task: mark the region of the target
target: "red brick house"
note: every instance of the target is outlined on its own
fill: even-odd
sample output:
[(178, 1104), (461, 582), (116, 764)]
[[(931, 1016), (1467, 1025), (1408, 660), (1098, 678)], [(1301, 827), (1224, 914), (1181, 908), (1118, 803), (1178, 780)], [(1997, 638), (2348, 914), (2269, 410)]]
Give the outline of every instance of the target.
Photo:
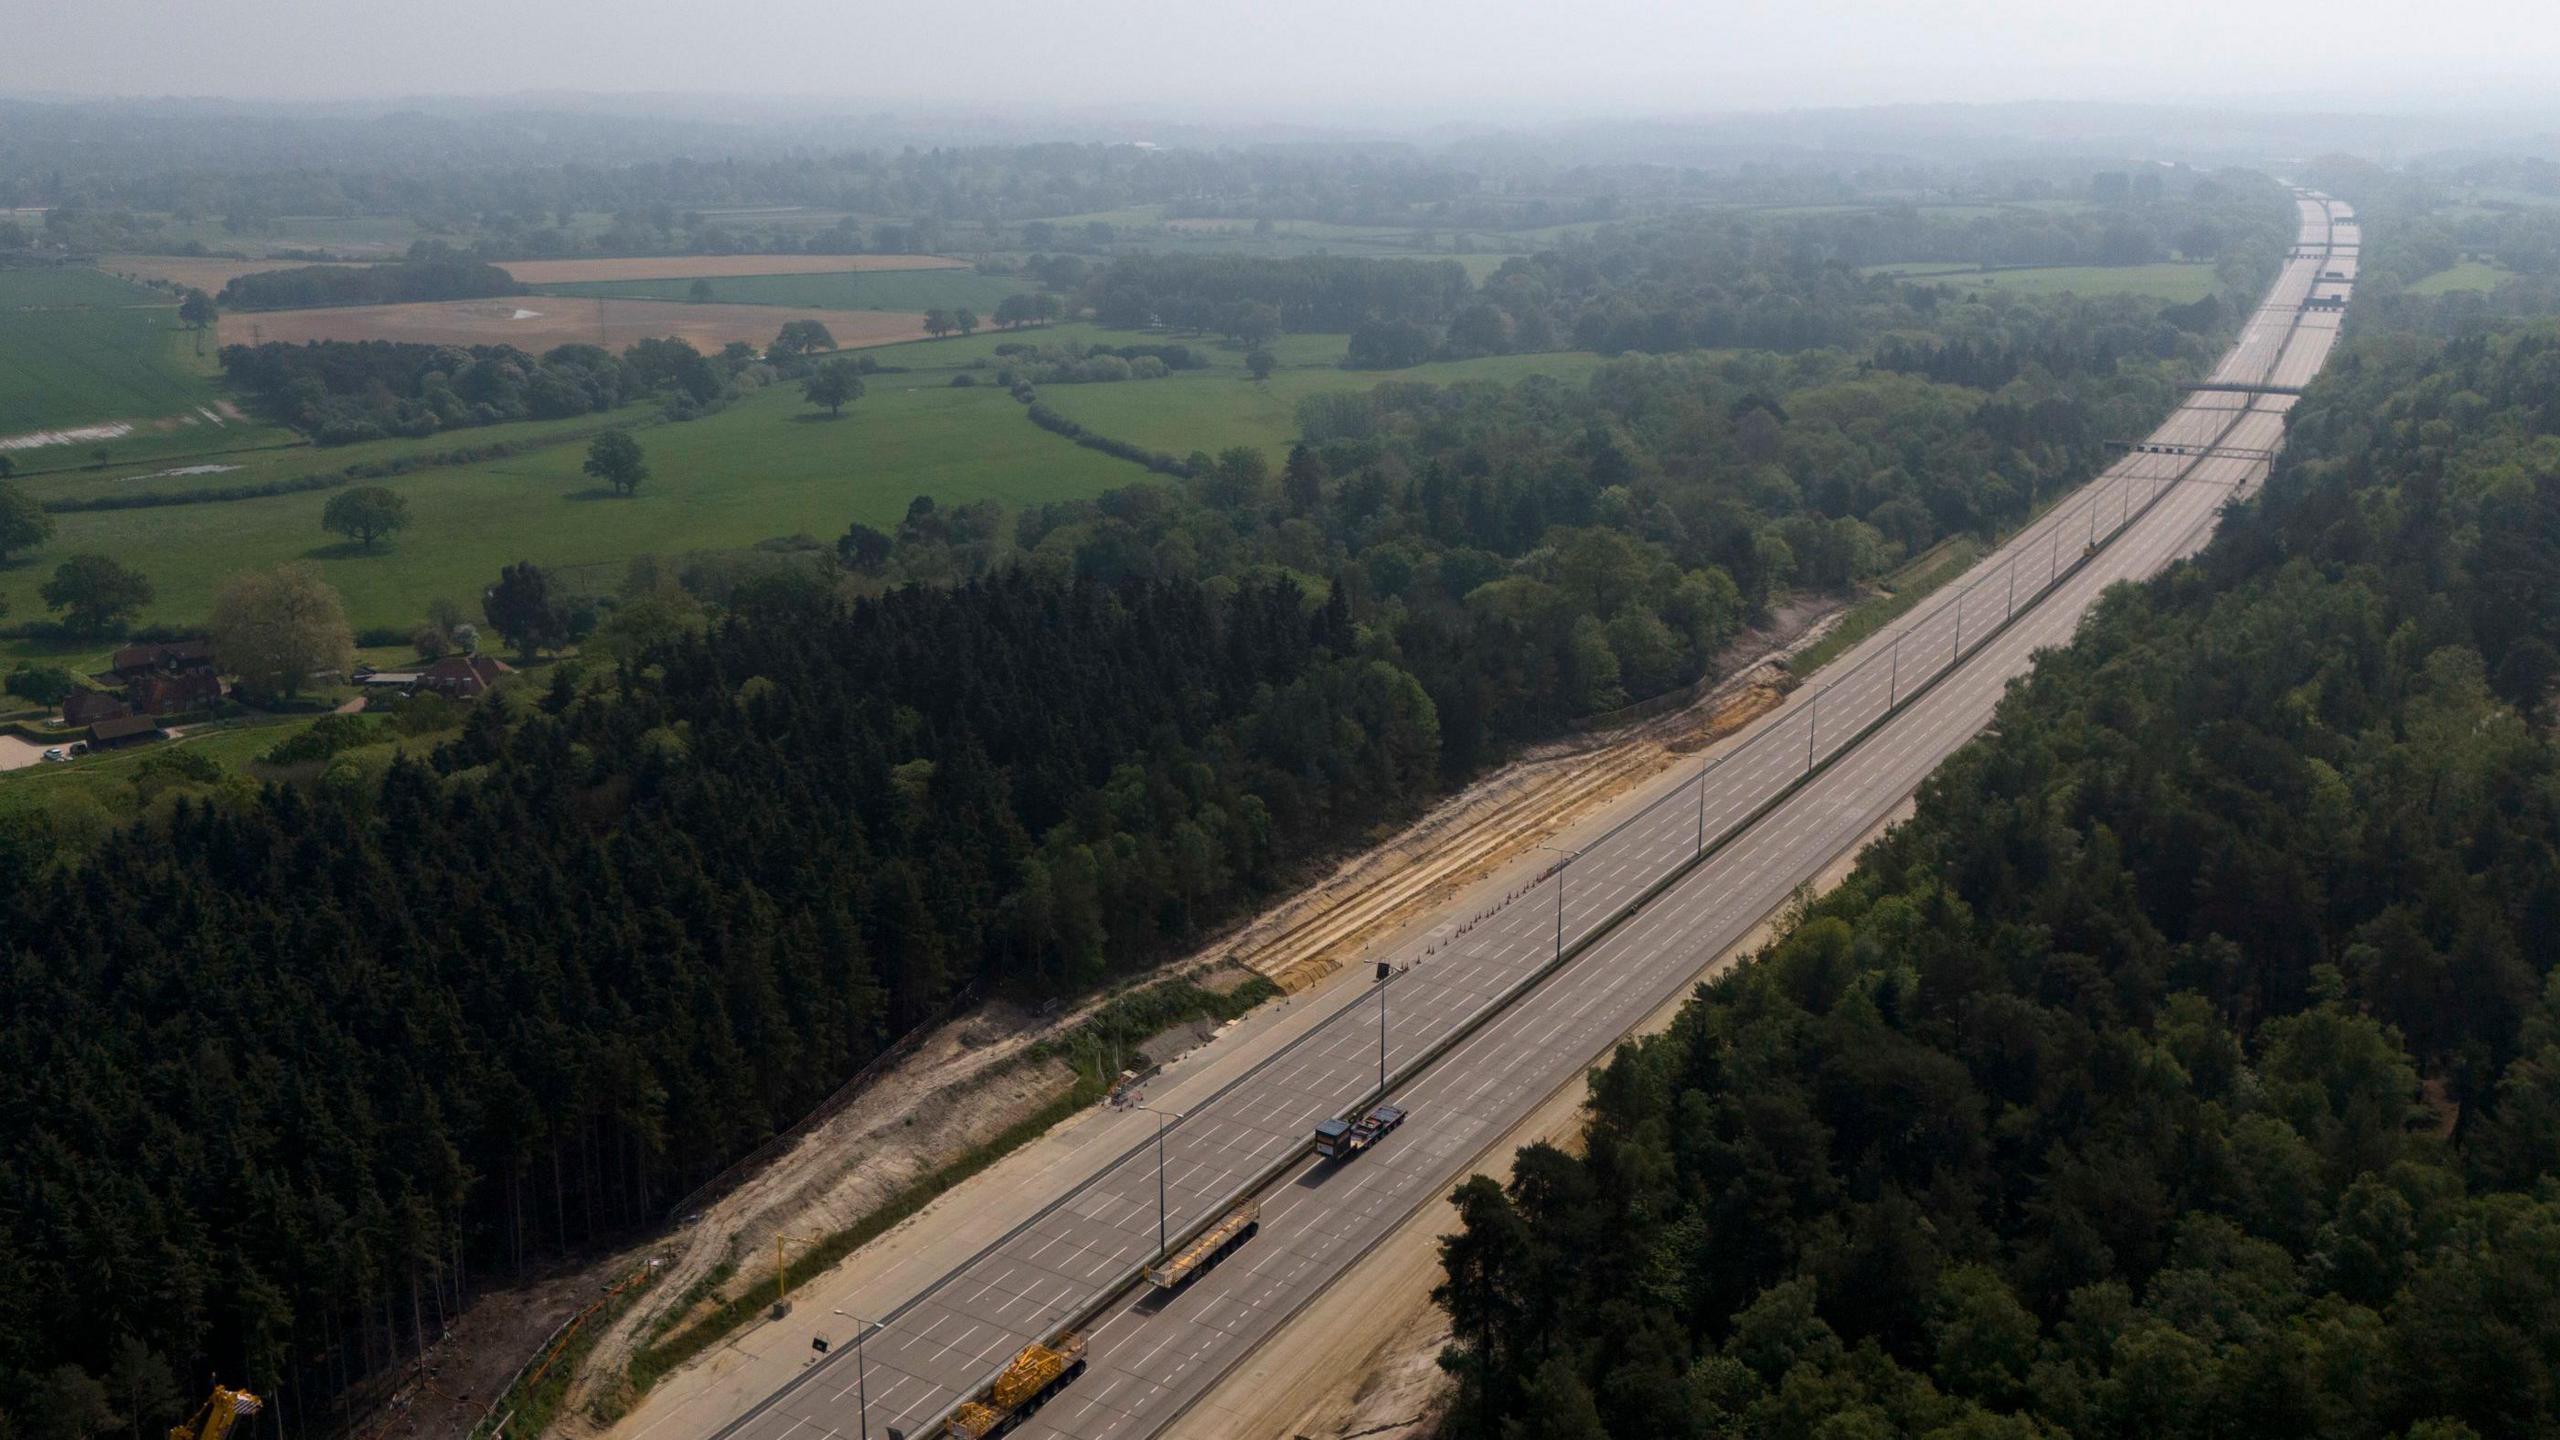
[(127, 682), (127, 693), (135, 708), (143, 713), (156, 715), (207, 708), (219, 702), (224, 692), (218, 676), (209, 668), (182, 670), (174, 673), (158, 672), (138, 675)]
[(63, 722), (66, 726), (85, 727), (99, 721), (123, 716), (131, 712), (125, 700), (103, 691), (81, 688), (73, 690), (64, 700), (62, 707)]
[(500, 677), (513, 670), (495, 657), (474, 654), (449, 656), (438, 659), (417, 673), (417, 688), (465, 700), (476, 699), (494, 687)]
[(175, 642), (138, 644), (119, 648), (111, 658), (111, 671), (117, 679), (129, 681), (139, 675), (154, 673), (170, 673), (213, 668), (213, 655), (210, 642), (202, 639)]

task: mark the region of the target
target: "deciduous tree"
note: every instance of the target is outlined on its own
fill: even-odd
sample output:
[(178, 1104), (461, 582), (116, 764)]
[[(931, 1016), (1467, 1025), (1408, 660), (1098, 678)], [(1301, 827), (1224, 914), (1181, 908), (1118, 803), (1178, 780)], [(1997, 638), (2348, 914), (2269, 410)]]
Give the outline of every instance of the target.
[(243, 572), (230, 578), (217, 593), (209, 622), (217, 665), (254, 694), (291, 699), (314, 673), (345, 670), (352, 661), (352, 637), (339, 595), (310, 563), (294, 562), (264, 571)]
[(583, 468), (585, 474), (604, 481), (615, 493), (628, 497), (633, 494), (649, 474), (642, 447), (627, 430), (613, 429), (598, 434), (591, 443)]
[(840, 415), (843, 406), (863, 395), (863, 382), (854, 364), (845, 360), (835, 360), (819, 365), (803, 383), (804, 398), (811, 404), (826, 408), (832, 416)]
[(505, 566), (499, 580), (483, 592), (482, 608), (492, 630), (511, 643), (528, 663), (543, 649), (556, 649), (568, 642), (569, 622), (566, 606), (554, 596), (548, 573), (528, 561)]
[(149, 577), (102, 554), (76, 554), (62, 562), (38, 592), (50, 608), (63, 612), (63, 624), (74, 632), (88, 637), (115, 634), (156, 597)]
[(386, 487), (366, 486), (342, 491), (332, 497), (323, 510), (322, 523), (326, 530), (355, 540), (370, 551), (379, 539), (405, 527), (409, 518), (408, 502), (403, 495)]

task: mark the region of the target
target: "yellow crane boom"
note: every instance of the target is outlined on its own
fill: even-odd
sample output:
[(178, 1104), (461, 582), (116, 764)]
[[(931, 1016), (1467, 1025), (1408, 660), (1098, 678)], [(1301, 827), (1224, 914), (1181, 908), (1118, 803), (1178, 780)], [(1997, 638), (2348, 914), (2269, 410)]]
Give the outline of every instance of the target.
[(235, 1390), (216, 1385), (208, 1398), (191, 1419), (169, 1431), (169, 1440), (224, 1440), (239, 1419), (257, 1413), (263, 1406), (259, 1397), (245, 1390)]

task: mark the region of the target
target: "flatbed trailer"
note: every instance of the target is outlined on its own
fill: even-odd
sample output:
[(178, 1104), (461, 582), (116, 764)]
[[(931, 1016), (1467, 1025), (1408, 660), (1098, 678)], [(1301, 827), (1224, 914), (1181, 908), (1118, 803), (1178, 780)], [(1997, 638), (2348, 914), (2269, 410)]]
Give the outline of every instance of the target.
[(1396, 1106), (1381, 1104), (1369, 1108), (1349, 1121), (1330, 1119), (1316, 1125), (1313, 1148), (1319, 1158), (1327, 1161), (1349, 1158), (1370, 1147), (1400, 1125), (1407, 1117), (1407, 1112)]
[(944, 1433), (954, 1440), (990, 1440), (1013, 1429), (1086, 1369), (1085, 1337), (1069, 1332), (1046, 1344), (1035, 1343), (1023, 1349), (985, 1393), (958, 1406), (945, 1423)]
[(1200, 1271), (1209, 1268), (1258, 1233), (1259, 1203), (1247, 1200), (1176, 1251), (1145, 1271), (1145, 1279), (1160, 1290), (1178, 1290)]

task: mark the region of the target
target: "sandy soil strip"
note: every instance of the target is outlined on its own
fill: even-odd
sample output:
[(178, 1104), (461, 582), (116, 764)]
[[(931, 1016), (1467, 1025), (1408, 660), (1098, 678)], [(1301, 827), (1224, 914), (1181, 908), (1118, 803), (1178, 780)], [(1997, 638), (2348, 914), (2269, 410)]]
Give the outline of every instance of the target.
[(246, 344), (258, 341), (385, 340), (430, 344), (512, 345), (534, 354), (570, 343), (600, 344), (616, 352), (644, 338), (679, 336), (707, 353), (735, 340), (767, 345), (786, 321), (809, 319), (822, 321), (841, 346), (849, 348), (923, 338), (923, 318), (919, 314), (645, 300), (523, 296), (491, 299), (228, 313), (219, 320), (218, 337), (221, 344)]
[(500, 265), (519, 281), (531, 285), (596, 281), (714, 278), (926, 269), (965, 268), (967, 262), (943, 256), (875, 254), (833, 255), (795, 254), (756, 254), (507, 261)]

